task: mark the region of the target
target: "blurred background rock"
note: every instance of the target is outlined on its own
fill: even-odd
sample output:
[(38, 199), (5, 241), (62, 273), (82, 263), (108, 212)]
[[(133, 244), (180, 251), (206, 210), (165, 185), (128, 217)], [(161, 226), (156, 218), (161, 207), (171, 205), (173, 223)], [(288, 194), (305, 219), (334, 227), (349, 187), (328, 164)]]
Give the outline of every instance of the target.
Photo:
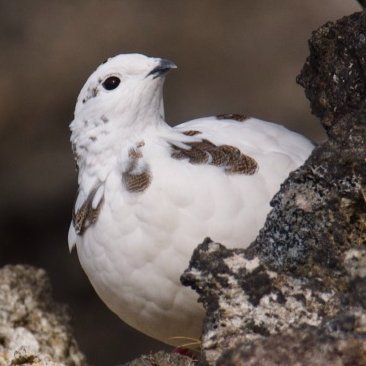
[(311, 116), (308, 104), (300, 87), (294, 82), (308, 53), (307, 42), (310, 32), (325, 22), (359, 10), (355, 0), (219, 0), (112, 0), (104, 1), (0, 0), (0, 204), (0, 265), (8, 263), (29, 263), (45, 268), (51, 276), (57, 300), (68, 303), (73, 313), (77, 339), (92, 365), (99, 366), (113, 365), (127, 361), (144, 352), (161, 348), (161, 344), (155, 342), (127, 327), (105, 307), (94, 293), (79, 264), (75, 253), (68, 254), (67, 234), (76, 187), (76, 174), (70, 147), (68, 126), (73, 117), (73, 110), (78, 92), (88, 76), (105, 58), (119, 53), (138, 52), (172, 59), (180, 68), (168, 75), (165, 90), (166, 119), (174, 124), (200, 116), (236, 112), (282, 123), (316, 140), (321, 140), (324, 136), (315, 118)]

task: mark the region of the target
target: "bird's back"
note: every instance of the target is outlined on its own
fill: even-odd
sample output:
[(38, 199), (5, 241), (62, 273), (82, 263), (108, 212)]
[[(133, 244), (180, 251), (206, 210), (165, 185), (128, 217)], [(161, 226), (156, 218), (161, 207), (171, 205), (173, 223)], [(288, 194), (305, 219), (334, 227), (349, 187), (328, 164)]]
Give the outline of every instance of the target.
[(313, 144), (303, 136), (284, 127), (284, 126), (254, 118), (247, 118), (241, 115), (231, 114), (215, 116), (195, 119), (181, 124), (173, 128), (178, 131), (197, 131), (201, 132), (200, 136), (209, 140), (217, 144), (230, 144), (239, 148), (243, 148), (247, 153), (252, 152), (255, 154), (269, 154), (276, 153), (286, 155), (293, 166), (296, 167), (304, 162), (313, 148)]
[[(196, 119), (174, 127), (174, 131), (180, 132), (182, 137), (169, 140), (167, 156), (151, 163), (153, 180), (150, 194), (152, 198), (161, 195), (159, 202), (168, 202), (172, 205), (168, 211), (170, 216), (181, 216), (182, 225), (176, 235), (191, 240), (190, 248), (207, 236), (228, 246), (246, 247), (252, 242), (263, 225), (270, 208), (269, 202), (289, 173), (303, 163), (313, 149), (313, 145), (305, 138), (279, 125), (251, 118), (238, 121), (221, 116)], [(186, 136), (193, 140), (187, 142)]]

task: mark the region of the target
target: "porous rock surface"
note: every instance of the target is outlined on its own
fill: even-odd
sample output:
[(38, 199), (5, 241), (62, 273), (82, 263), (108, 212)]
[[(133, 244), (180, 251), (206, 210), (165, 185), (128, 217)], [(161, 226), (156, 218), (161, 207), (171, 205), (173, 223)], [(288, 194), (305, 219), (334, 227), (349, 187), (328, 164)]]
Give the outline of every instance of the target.
[(366, 365), (366, 13), (362, 12), (326, 24), (313, 33), (309, 42), (310, 54), (298, 78), (310, 102), (313, 113), (319, 117), (328, 135), (328, 140), (316, 148), (305, 164), (289, 176), (271, 203), (273, 208), (255, 242), (247, 250), (228, 250), (222, 245), (207, 239), (195, 250), (188, 268), (182, 276), (182, 283), (196, 289), (207, 312), (202, 339), (202, 364), (237, 365)]
[(87, 364), (72, 335), (69, 323), (70, 319), (65, 307), (55, 303), (51, 296), (51, 289), (49, 280), (44, 270), (28, 266), (19, 265), (13, 266), (8, 265), (0, 269), (0, 366), (83, 366)]
[(160, 351), (153, 354), (144, 355), (135, 360), (127, 363), (122, 366), (194, 366), (197, 364), (195, 360), (190, 357), (184, 356), (177, 353), (171, 352)]

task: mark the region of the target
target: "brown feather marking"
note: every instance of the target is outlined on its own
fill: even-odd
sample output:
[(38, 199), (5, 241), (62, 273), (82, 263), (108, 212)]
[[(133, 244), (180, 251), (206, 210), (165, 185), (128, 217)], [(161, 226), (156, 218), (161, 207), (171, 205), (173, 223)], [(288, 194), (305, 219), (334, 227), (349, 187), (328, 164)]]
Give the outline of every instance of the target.
[(242, 174), (251, 175), (255, 174), (258, 168), (258, 164), (254, 159), (247, 155), (242, 153), (238, 148), (227, 145), (222, 145), (221, 148), (225, 149), (229, 154), (229, 160), (225, 167), (225, 172), (229, 174)]
[(147, 170), (139, 174), (123, 173), (122, 178), (123, 176), (123, 182), (126, 188), (129, 192), (142, 192), (148, 188), (148, 187), (151, 183), (151, 177), (150, 172)]
[(73, 210), (72, 217), (73, 224), (75, 231), (77, 235), (83, 235), (86, 230), (89, 227), (97, 221), (99, 215), (104, 201), (104, 197), (101, 199), (96, 208), (92, 208), (92, 202), (97, 191), (100, 186), (95, 187), (89, 194), (87, 198), (82, 205), (77, 211)]
[(130, 164), (133, 163), (137, 163), (137, 160), (143, 157), (141, 151), (133, 148), (131, 148), (128, 153), (128, 157), (130, 158)]
[(204, 139), (198, 142), (192, 142), (184, 143), (190, 147), (190, 149), (184, 149), (174, 145), (171, 145), (173, 149), (172, 157), (179, 160), (184, 159), (188, 159), (190, 163), (195, 164), (203, 164), (208, 162), (210, 156), (207, 152), (216, 146), (207, 140)]
[(215, 117), (219, 120), (231, 119), (234, 120), (241, 122), (242, 122), (249, 118), (248, 117), (242, 114), (232, 113), (234, 114), (220, 114)]
[(184, 135), (189, 136), (194, 136), (198, 134), (201, 134), (201, 132), (196, 130), (190, 130), (182, 132)]
[(136, 148), (131, 148), (128, 153), (129, 160), (129, 164), (125, 172), (122, 173), (122, 180), (125, 187), (129, 192), (142, 192), (148, 188), (152, 181), (152, 177), (150, 172), (148, 166), (144, 166), (143, 170), (137, 168), (139, 158), (140, 160), (143, 156), (140, 148), (144, 145), (144, 141), (136, 145)]
[(187, 159), (192, 164), (207, 164), (219, 167), (223, 167), (226, 174), (237, 174), (254, 175), (258, 168), (258, 165), (256, 161), (248, 155), (244, 154), (236, 147), (228, 145), (216, 145), (205, 139), (198, 142), (185, 142), (191, 149), (185, 149), (175, 145), (171, 145), (172, 150), (171, 157), (178, 160)]

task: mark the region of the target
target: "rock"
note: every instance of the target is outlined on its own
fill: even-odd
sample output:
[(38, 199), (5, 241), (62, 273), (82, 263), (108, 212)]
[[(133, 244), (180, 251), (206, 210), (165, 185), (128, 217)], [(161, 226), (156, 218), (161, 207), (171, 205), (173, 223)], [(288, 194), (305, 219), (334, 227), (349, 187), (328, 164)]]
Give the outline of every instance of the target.
[[(320, 279), (303, 276), (292, 276), (280, 271), (274, 271), (263, 265), (258, 255), (249, 259), (244, 250), (229, 250), (207, 238), (195, 251), (190, 263), (190, 267), (182, 276), (183, 284), (190, 285), (199, 293), (207, 312), (202, 338), (203, 362), (208, 364), (237, 365), (241, 364), (228, 360), (237, 359), (241, 355), (246, 365), (291, 365), (301, 361), (301, 365), (317, 365), (318, 355), (320, 348), (323, 355), (322, 360), (331, 360), (336, 349), (349, 350), (338, 360), (349, 359), (348, 352), (356, 352), (355, 346), (366, 365), (366, 313), (361, 306), (349, 306), (342, 304), (343, 294), (328, 286)], [(291, 354), (285, 363), (285, 353)], [(353, 253), (347, 261), (352, 261)], [(359, 267), (354, 263), (351, 268)]]
[(207, 311), (202, 338), (202, 363), (224, 365), (366, 365), (366, 103), (366, 13), (362, 12), (343, 18), (335, 23), (329, 22), (314, 32), (310, 41), (310, 54), (298, 79), (310, 101), (313, 113), (319, 117), (329, 137), (327, 141), (316, 148), (304, 165), (290, 175), (271, 202), (273, 208), (255, 242), (246, 250), (228, 250), (222, 245), (207, 239), (195, 250), (188, 268), (182, 276), (182, 283), (195, 289)]
[(197, 364), (192, 358), (180, 355), (176, 353), (171, 353), (160, 351), (154, 354), (144, 355), (133, 361), (127, 363), (123, 366), (193, 366)]
[(65, 307), (54, 302), (51, 296), (51, 287), (47, 276), (44, 270), (28, 266), (19, 265), (13, 266), (8, 265), (0, 269), (0, 366), (30, 365), (35, 366), (81, 366), (86, 365), (85, 358), (78, 348), (75, 340), (72, 335), (70, 325), (70, 318)]
[(365, 354), (366, 349), (363, 341), (355, 339), (349, 340), (336, 339), (332, 337), (325, 337), (315, 331), (307, 330), (309, 331), (298, 331), (290, 330), (285, 334), (276, 335), (248, 344), (243, 344), (223, 354), (221, 358), (217, 361), (217, 366), (236, 366), (240, 365), (251, 366), (273, 366), (277, 365), (316, 366), (323, 366), (327, 365), (338, 366), (343, 365), (364, 366), (366, 361)]
[(358, 109), (365, 103), (366, 93), (366, 86), (364, 78), (366, 67), (365, 49), (366, 45), (366, 17), (365, 12), (359, 12), (343, 18), (335, 23), (329, 22), (314, 32), (309, 42), (310, 53), (297, 80), (305, 89), (305, 93), (311, 104), (312, 113), (319, 117), (324, 127), (328, 130), (339, 117)]

